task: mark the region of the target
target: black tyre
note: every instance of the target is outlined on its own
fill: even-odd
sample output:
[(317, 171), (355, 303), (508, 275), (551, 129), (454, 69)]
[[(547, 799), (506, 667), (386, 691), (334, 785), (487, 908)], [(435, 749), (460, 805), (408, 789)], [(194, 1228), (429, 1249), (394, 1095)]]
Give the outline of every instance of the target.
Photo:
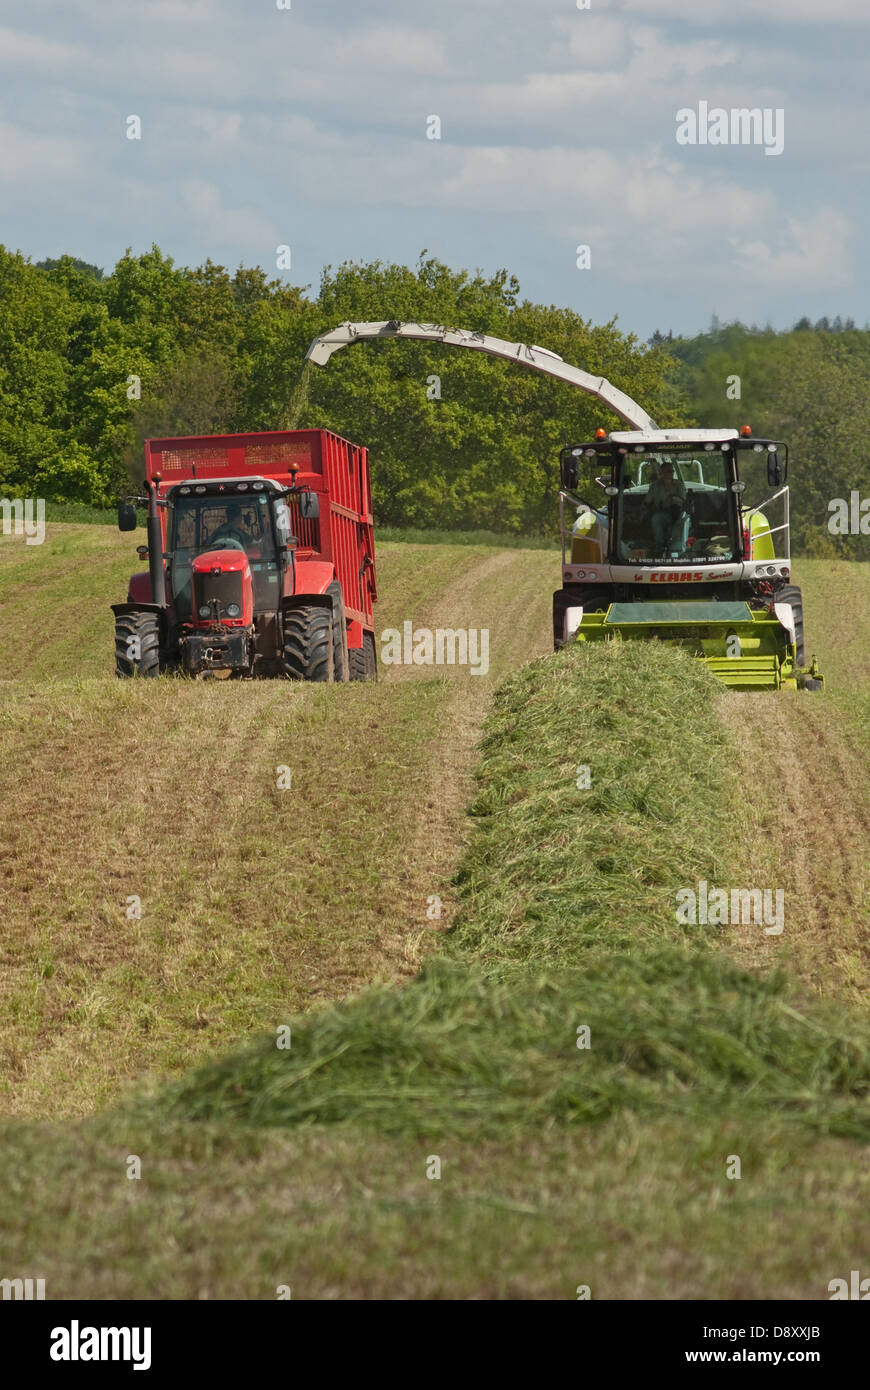
[(326, 591), (333, 599), (332, 617), (333, 621), (333, 656), (334, 680), (343, 682), (350, 680), (346, 624), (343, 596), (340, 584), (335, 580)]
[(803, 667), (805, 662), (804, 624), (802, 598), (800, 587), (788, 585), (777, 591), (776, 596), (776, 601), (790, 605), (793, 611), (795, 631), (796, 659), (798, 667)]
[(116, 676), (120, 678), (156, 678), (161, 672), (160, 633), (159, 615), (146, 611), (131, 611), (115, 617), (115, 644)]
[(364, 633), (362, 648), (348, 650), (349, 661), (350, 679), (358, 681), (377, 681), (377, 659), (374, 636), (369, 633)]
[(331, 611), (325, 607), (304, 605), (287, 611), (284, 620), (284, 663), (286, 675), (291, 679), (330, 682), (334, 679), (334, 651)]

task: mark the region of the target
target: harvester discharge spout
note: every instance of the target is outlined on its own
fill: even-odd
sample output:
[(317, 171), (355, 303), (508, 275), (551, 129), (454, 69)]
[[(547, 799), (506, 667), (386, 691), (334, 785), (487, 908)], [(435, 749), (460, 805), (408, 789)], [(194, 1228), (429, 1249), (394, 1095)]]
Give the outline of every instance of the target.
[(305, 357), (316, 365), (324, 366), (336, 351), (361, 341), (402, 339), (437, 342), (450, 346), (465, 348), (514, 362), (566, 382), (599, 399), (631, 427), (639, 429), (655, 428), (654, 421), (641, 406), (603, 377), (597, 377), (563, 361), (558, 355), (540, 347), (509, 342), (483, 333), (465, 329), (453, 329), (441, 325), (391, 321), (345, 323), (313, 340)]

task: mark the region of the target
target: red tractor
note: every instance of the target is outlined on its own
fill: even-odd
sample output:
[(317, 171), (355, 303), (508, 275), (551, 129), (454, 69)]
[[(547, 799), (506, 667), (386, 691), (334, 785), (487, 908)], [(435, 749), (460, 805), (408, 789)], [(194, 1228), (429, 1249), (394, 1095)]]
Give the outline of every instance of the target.
[(151, 440), (145, 444), (145, 496), (126, 498), (118, 508), (118, 525), (123, 532), (137, 528), (137, 505), (148, 506), (147, 545), (137, 549), (150, 568), (131, 577), (126, 603), (114, 604), (116, 675), (126, 678), (180, 671), (194, 677), (282, 677), (319, 681), (376, 679), (377, 669), (372, 607), (377, 598), (368, 452), (324, 429)]

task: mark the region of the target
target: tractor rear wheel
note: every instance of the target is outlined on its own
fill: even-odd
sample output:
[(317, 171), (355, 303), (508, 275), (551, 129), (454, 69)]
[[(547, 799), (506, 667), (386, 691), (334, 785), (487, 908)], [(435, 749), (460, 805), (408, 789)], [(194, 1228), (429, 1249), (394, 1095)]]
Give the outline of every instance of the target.
[(302, 605), (287, 612), (284, 619), (284, 665), (286, 675), (292, 679), (326, 682), (334, 680), (334, 652), (332, 624), (332, 616), (329, 608), (311, 605)]
[(349, 659), (345, 613), (343, 596), (340, 584), (336, 580), (328, 586), (326, 592), (333, 597), (332, 619), (333, 623), (333, 652), (334, 680), (343, 682), (350, 680), (349, 667)]
[(357, 681), (377, 681), (377, 660), (374, 636), (369, 633), (363, 633), (363, 646), (358, 649), (350, 649), (348, 654), (349, 658), (350, 679)]
[(116, 676), (120, 678), (151, 678), (159, 676), (161, 668), (159, 615), (148, 611), (133, 611), (115, 616), (115, 642)]
[(777, 591), (775, 601), (787, 604), (792, 607), (795, 633), (796, 663), (799, 668), (805, 665), (804, 625), (801, 589), (796, 586), (788, 585)]

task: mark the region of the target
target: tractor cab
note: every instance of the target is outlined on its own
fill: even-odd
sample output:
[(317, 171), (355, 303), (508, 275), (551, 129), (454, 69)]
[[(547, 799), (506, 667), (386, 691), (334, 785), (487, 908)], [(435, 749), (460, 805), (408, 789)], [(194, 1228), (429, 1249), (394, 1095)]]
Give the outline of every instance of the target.
[[(213, 604), (220, 604), (219, 593), (234, 593), (233, 607), (242, 607), (242, 595), (234, 595), (243, 578), (250, 591), (244, 604), (252, 613), (277, 610), (281, 593), (285, 545), (290, 535), (289, 515), (283, 500), (285, 489), (269, 479), (232, 479), (210, 484), (185, 483), (171, 488), (167, 495), (167, 580), (174, 604), (176, 620), (198, 623), (218, 614)], [(226, 603), (219, 605), (226, 614)]]

